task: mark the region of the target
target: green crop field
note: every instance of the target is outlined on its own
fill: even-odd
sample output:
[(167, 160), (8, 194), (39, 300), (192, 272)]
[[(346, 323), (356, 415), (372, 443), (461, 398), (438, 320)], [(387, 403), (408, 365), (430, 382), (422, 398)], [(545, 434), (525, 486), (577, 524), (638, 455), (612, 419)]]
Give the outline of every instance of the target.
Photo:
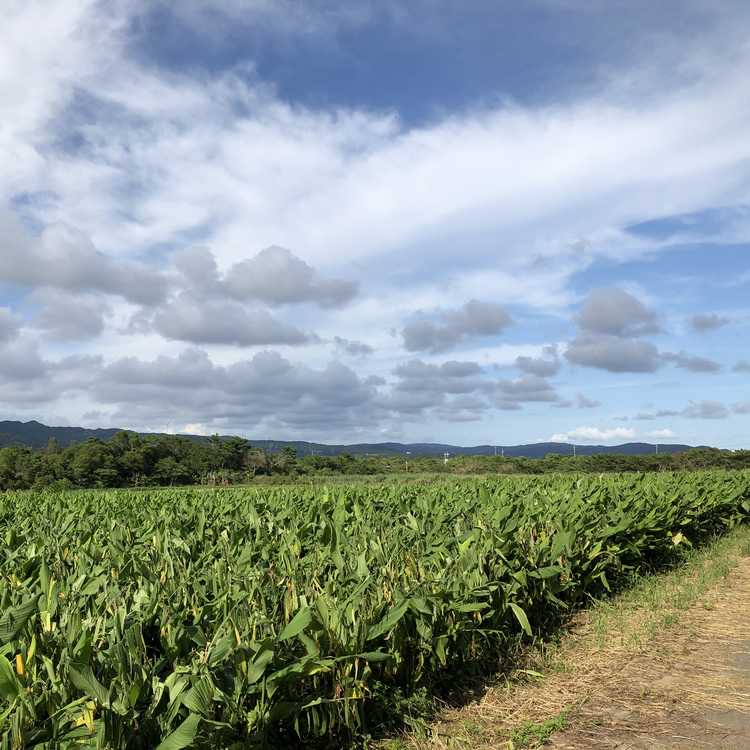
[(629, 573), (672, 560), (678, 547), (696, 542), (746, 519), (750, 511), (750, 473), (707, 472), (687, 474), (522, 477), (399, 484), (343, 484), (328, 488), (312, 487), (4, 493), (0, 498), (0, 748), (162, 748), (282, 747), (320, 737), (336, 744), (371, 730), (397, 702), (387, 698), (430, 685), (467, 662), (497, 659), (524, 633), (531, 635), (569, 610), (625, 580)]

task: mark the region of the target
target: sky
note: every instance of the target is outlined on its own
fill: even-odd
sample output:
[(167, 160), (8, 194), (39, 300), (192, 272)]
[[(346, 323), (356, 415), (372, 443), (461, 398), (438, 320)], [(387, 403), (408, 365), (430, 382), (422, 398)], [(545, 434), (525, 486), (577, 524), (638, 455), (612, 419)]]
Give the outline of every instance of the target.
[(48, 424), (339, 442), (407, 441), (506, 445), (542, 441), (615, 444), (634, 440), (750, 448), (750, 6), (743, 0), (609, 0), (472, 0), (222, 0), (58, 0), (5, 0), (0, 46), (0, 419), (38, 420)]

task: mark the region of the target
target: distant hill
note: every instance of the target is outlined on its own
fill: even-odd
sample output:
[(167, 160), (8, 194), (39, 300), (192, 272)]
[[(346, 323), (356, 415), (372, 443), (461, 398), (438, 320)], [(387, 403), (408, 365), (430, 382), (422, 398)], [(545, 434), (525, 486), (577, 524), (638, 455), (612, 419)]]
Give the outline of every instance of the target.
[(50, 439), (54, 438), (60, 446), (64, 447), (84, 441), (90, 438), (97, 438), (101, 440), (108, 440), (121, 430), (115, 429), (92, 429), (77, 427), (52, 427), (44, 425), (36, 421), (25, 422), (13, 421), (0, 421), (0, 447), (15, 445), (28, 446), (34, 448), (42, 448), (46, 446)]
[[(314, 453), (318, 455), (338, 455), (345, 452), (354, 455), (374, 454), (383, 455), (403, 455), (408, 452), (413, 455), (430, 456), (442, 456), (446, 453), (453, 455), (478, 456), (504, 455), (508, 457), (517, 457), (540, 458), (548, 454), (571, 455), (574, 451), (578, 455), (613, 454), (641, 455), (655, 453), (656, 445), (647, 443), (628, 443), (614, 446), (592, 445), (575, 445), (567, 443), (538, 443), (510, 446), (493, 445), (463, 446), (433, 443), (373, 443), (342, 445), (332, 445), (295, 441), (282, 441), (250, 440), (254, 446), (276, 452), (287, 446), (295, 448), (300, 456)], [(659, 453), (677, 453), (689, 450), (694, 446), (679, 444), (659, 444), (658, 449)]]
[[(647, 443), (627, 443), (614, 446), (592, 445), (576, 445), (550, 442), (511, 446), (478, 445), (468, 447), (435, 443), (419, 443), (405, 444), (392, 442), (331, 445), (301, 441), (255, 440), (248, 440), (253, 446), (276, 452), (286, 447), (293, 447), (299, 456), (310, 455), (338, 455), (345, 453), (356, 455), (374, 454), (381, 455), (403, 455), (408, 452), (416, 456), (441, 456), (446, 452), (452, 455), (483, 456), (504, 454), (509, 457), (541, 458), (548, 454), (571, 455), (575, 449), (576, 455), (613, 454), (639, 455), (654, 453), (657, 446)], [(38, 422), (0, 421), (0, 447), (15, 445), (44, 448), (53, 437), (60, 446), (64, 447), (93, 438), (106, 441), (122, 430), (114, 428), (102, 429), (91, 429), (79, 427), (49, 427)], [(658, 444), (659, 453), (677, 453), (689, 450), (692, 446), (680, 444)], [(206, 436), (184, 435), (192, 440), (205, 441)]]

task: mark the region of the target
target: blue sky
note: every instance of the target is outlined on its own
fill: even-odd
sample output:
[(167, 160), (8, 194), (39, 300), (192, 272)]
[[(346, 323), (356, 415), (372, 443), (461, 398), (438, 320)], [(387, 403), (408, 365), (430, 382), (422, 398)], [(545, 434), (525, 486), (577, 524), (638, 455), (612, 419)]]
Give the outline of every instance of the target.
[(612, 443), (639, 440), (746, 447), (750, 416), (750, 254), (750, 108), (745, 71), (750, 55), (750, 10), (745, 3), (536, 0), (525, 2), (250, 0), (164, 2), (73, 0), (50, 4), (12, 0), (0, 38), (0, 230), (0, 417), (78, 424), (329, 441), (408, 440), (506, 444), (544, 440)]

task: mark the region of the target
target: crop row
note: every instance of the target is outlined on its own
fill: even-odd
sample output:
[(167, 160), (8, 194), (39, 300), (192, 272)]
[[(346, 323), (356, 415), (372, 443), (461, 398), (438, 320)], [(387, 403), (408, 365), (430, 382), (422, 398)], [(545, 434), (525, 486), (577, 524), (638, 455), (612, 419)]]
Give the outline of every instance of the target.
[(693, 474), (579, 476), (453, 481), (396, 486), (346, 485), (329, 488), (280, 487), (260, 489), (6, 493), (0, 500), (0, 748), (149, 748), (286, 746), (295, 738), (325, 737), (336, 743), (377, 723), (388, 692), (406, 694), (469, 660), (497, 659), (521, 633), (532, 634), (567, 610), (621, 582), (629, 573), (672, 557), (674, 550), (745, 520), (750, 511), (750, 473), (706, 472)]

